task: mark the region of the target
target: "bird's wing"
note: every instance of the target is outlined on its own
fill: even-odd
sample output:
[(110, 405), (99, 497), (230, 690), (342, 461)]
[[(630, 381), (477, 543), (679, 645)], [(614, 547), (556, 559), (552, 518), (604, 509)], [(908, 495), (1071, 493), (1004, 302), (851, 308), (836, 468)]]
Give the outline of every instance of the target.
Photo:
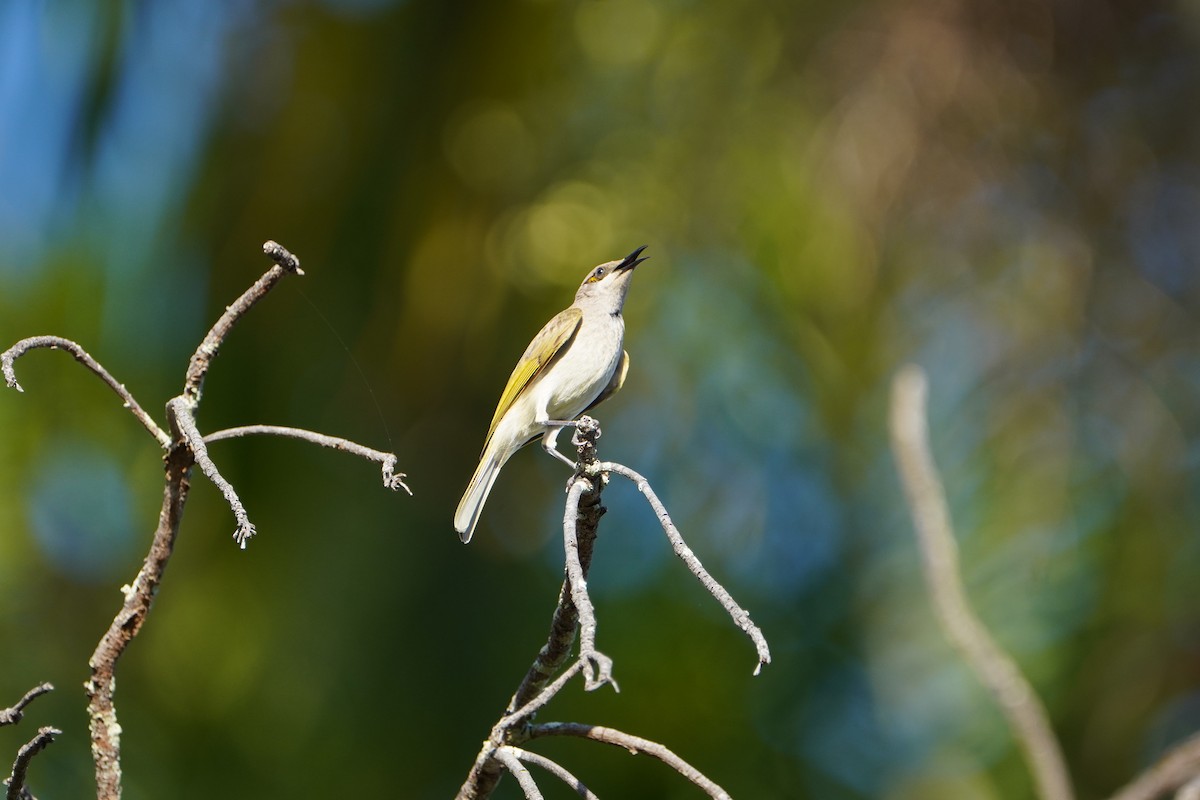
[(614, 372), (609, 383), (584, 411), (583, 414), (594, 408), (621, 389), (628, 372), (630, 361), (628, 352), (623, 350), (621, 360)]
[(522, 392), (555, 361), (574, 337), (581, 324), (582, 312), (579, 308), (571, 307), (559, 313), (546, 324), (532, 340), (511, 374), (496, 408), (485, 442), (485, 450), (501, 419)]

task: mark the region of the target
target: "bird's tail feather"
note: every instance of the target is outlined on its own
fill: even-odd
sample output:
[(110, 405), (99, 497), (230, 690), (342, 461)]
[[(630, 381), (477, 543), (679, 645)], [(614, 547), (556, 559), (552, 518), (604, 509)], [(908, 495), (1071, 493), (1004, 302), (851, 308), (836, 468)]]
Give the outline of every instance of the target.
[(485, 452), (457, 508), (454, 519), (454, 525), (463, 543), (470, 541), (485, 502), (507, 456), (492, 452)]

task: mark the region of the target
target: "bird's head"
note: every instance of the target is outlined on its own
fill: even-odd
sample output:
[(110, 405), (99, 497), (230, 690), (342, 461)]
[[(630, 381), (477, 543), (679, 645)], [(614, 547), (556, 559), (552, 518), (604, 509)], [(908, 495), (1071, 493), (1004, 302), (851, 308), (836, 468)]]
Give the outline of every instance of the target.
[(581, 306), (598, 307), (611, 313), (619, 313), (622, 308), (631, 278), (635, 267), (647, 259), (638, 256), (647, 247), (643, 245), (621, 260), (607, 262), (592, 269), (584, 279), (576, 295), (575, 304)]

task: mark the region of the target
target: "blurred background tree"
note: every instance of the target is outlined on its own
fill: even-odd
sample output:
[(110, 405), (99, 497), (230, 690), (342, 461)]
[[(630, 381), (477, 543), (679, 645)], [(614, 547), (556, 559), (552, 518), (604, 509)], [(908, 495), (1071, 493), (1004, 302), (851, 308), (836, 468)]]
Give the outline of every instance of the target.
[[(740, 798), (1002, 798), (1027, 796), (1031, 784), (1001, 718), (935, 630), (883, 429), (887, 379), (903, 359), (930, 369), (934, 447), (947, 480), (972, 599), (1046, 699), (1082, 797), (1104, 796), (1200, 723), (1200, 224), (1200, 11), (1195, 3), (1066, 0), (759, 3), (629, 0), (474, 2), (109, 2), (0, 5), (0, 343), (49, 332), (79, 340), (152, 410), (179, 390), (187, 358), (213, 317), (264, 268), (258, 245), (272, 237), (299, 254), (309, 276), (286, 283), (232, 335), (208, 379), (203, 428), (265, 422), (310, 427), (398, 452), (416, 499), (381, 491), (375, 467), (294, 442), (258, 440), (213, 445), (261, 531), (245, 553), (234, 547), (229, 510), (200, 478), (150, 624), (123, 660), (118, 682), (128, 797), (391, 796), (449, 797), (543, 637), (560, 576), (563, 468), (531, 448), (505, 468), (470, 548), (459, 545), (450, 521), (505, 377), (528, 338), (570, 295), (586, 268), (650, 244), (625, 311), (632, 368), (625, 390), (602, 409), (601, 456), (629, 464), (654, 481), (691, 544), (768, 633), (776, 662), (752, 680), (753, 650), (674, 559), (632, 487), (610, 489), (591, 584), (622, 694), (565, 692), (549, 716), (614, 725), (668, 744)], [(36, 354), (20, 363), (25, 395), (0, 395), (0, 702), (48, 679), (61, 689), (30, 708), (30, 725), (56, 724), (66, 732), (33, 766), (41, 797), (86, 797), (92, 780), (82, 694), (87, 658), (141, 560), (159, 503), (159, 452), (100, 384), (61, 357)], [(693, 797), (696, 790), (659, 765), (577, 741), (546, 748), (607, 797)]]

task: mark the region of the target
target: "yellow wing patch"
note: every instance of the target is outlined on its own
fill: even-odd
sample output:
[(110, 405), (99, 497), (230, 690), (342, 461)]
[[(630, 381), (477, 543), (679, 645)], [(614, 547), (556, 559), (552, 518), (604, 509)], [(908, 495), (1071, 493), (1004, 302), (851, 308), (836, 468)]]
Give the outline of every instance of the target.
[(547, 323), (532, 340), (510, 376), (496, 408), (484, 445), (485, 450), (501, 419), (519, 396), (534, 379), (546, 371), (574, 337), (580, 326), (583, 312), (574, 306), (559, 313)]

